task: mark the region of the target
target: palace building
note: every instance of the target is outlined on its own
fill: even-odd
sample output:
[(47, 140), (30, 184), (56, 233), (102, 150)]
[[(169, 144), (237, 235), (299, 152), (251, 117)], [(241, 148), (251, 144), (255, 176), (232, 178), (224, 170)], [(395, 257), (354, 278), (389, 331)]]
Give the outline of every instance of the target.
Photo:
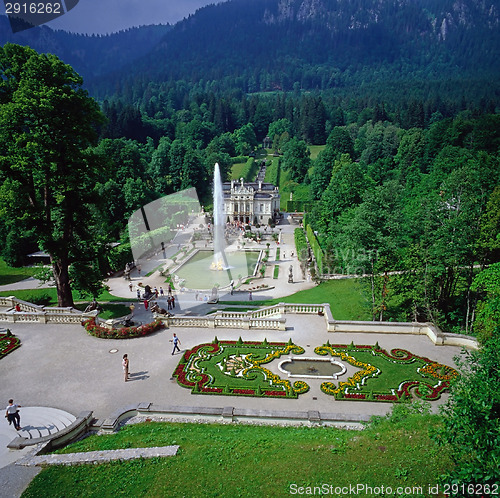
[(279, 217), (280, 205), (280, 196), (278, 187), (270, 183), (265, 183), (260, 181), (244, 183), (242, 178), (239, 182), (234, 180), (223, 184), (224, 204), (224, 211), (225, 219), (233, 222), (267, 224), (270, 217), (274, 221)]

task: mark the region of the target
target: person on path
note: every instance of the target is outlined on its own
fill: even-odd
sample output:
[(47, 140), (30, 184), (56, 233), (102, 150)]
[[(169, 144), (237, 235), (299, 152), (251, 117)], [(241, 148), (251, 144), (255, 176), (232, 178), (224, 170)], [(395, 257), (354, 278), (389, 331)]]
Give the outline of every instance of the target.
[(122, 364), (124, 375), (124, 380), (126, 383), (129, 379), (129, 362), (128, 355), (126, 354), (123, 355)]
[(249, 291), (249, 300), (252, 301), (253, 300), (252, 293), (253, 292)]
[(149, 304), (147, 299), (144, 299), (144, 304), (145, 310), (148, 310), (148, 306)]
[(167, 299), (167, 309), (170, 310), (172, 309), (171, 301), (171, 297), (169, 296)]
[(171, 298), (172, 309), (176, 308), (175, 307), (175, 298), (173, 294)]
[(173, 356), (176, 350), (180, 352), (180, 349), (178, 345), (181, 343), (179, 339), (174, 332), (173, 337), (173, 339), (169, 342), (173, 342), (173, 349), (172, 354)]
[(141, 298), (141, 293), (140, 288), (137, 288), (137, 292), (136, 290), (137, 295), (137, 299), (140, 300)]
[(140, 278), (141, 272), (141, 267), (139, 264), (137, 267), (138, 274)]
[(160, 294), (161, 298), (162, 297), (164, 296), (164, 292), (163, 287), (160, 286), (159, 290)]
[(6, 417), (10, 425), (14, 422), (15, 429), (18, 431), (21, 430), (20, 421), (19, 408), (21, 408), (21, 405), (14, 404), (14, 403), (13, 399), (9, 399), (8, 404), (9, 402), (9, 404), (6, 409), (6, 413), (5, 417)]

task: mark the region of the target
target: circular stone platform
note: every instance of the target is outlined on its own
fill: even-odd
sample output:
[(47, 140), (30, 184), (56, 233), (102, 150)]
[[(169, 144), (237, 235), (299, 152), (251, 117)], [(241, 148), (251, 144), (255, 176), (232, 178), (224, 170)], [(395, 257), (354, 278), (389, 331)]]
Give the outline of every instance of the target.
[[(6, 418), (0, 419), (0, 469), (22, 457), (25, 451), (21, 450), (10, 450), (7, 446), (11, 441), (17, 437), (23, 437), (27, 439), (33, 439), (54, 434), (72, 424), (76, 419), (76, 417), (65, 411), (49, 407), (21, 407), (20, 412), (22, 430), (16, 431), (13, 425), (9, 425)], [(28, 450), (32, 448), (28, 447)]]

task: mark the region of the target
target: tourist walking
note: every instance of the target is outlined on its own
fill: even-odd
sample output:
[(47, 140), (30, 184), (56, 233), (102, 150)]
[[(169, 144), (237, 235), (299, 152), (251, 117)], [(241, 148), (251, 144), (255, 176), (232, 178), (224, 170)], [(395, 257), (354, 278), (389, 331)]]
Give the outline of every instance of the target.
[(174, 332), (173, 337), (173, 339), (169, 342), (173, 342), (173, 349), (172, 354), (173, 356), (176, 350), (180, 352), (180, 349), (178, 345), (181, 343), (179, 339)]
[(143, 303), (144, 303), (145, 310), (148, 310), (148, 307), (149, 303), (147, 299), (144, 299)]
[(159, 290), (161, 298), (162, 297), (164, 296), (164, 291), (162, 287), (160, 286)]
[(122, 366), (124, 374), (124, 380), (126, 383), (129, 379), (129, 362), (128, 355), (124, 353), (122, 361)]
[(5, 417), (6, 417), (10, 426), (14, 421), (14, 426), (17, 431), (21, 430), (20, 421), (19, 408), (21, 408), (21, 405), (14, 404), (13, 399), (9, 399)]

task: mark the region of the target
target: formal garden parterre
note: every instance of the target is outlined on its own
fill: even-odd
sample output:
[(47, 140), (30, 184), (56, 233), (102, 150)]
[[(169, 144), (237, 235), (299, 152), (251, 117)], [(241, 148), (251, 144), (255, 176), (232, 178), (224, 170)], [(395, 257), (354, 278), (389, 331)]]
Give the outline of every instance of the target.
[(329, 355), (336, 357), (360, 369), (345, 381), (339, 381), (337, 386), (331, 382), (322, 383), (321, 390), (339, 400), (353, 400), (399, 402), (410, 398), (412, 393), (418, 397), (428, 401), (433, 401), (439, 399), (442, 392), (448, 389), (452, 380), (458, 378), (458, 371), (446, 365), (440, 364), (428, 358), (416, 355), (404, 349), (395, 348), (388, 352), (377, 344), (373, 345), (332, 345), (328, 344), (315, 348), (315, 352), (320, 355)]
[(212, 394), (242, 396), (251, 396), (271, 398), (295, 398), (309, 390), (309, 386), (303, 381), (296, 381), (292, 383), (287, 379), (283, 379), (262, 366), (284, 355), (304, 353), (304, 349), (294, 344), (291, 340), (286, 343), (282, 342), (252, 341), (244, 341), (240, 338), (236, 341), (219, 341), (216, 337), (213, 342), (198, 345), (184, 353), (173, 375), (181, 386), (191, 389), (192, 394)]
[(2, 358), (20, 346), (21, 342), (19, 338), (15, 336), (7, 329), (6, 333), (0, 334), (0, 359)]
[[(198, 345), (184, 353), (173, 374), (180, 386), (191, 389), (192, 394), (209, 394), (287, 398), (296, 398), (310, 389), (307, 382), (284, 379), (262, 366), (287, 355), (301, 355), (305, 350), (290, 340), (286, 343), (245, 341), (219, 341), (216, 337), (213, 342)], [(458, 378), (458, 372), (453, 368), (397, 347), (389, 352), (377, 345), (332, 345), (328, 342), (314, 349), (315, 353), (321, 356), (331, 355), (358, 369), (345, 380), (340, 379), (337, 383), (327, 381), (321, 383), (320, 388), (323, 393), (331, 395), (337, 400), (353, 400), (388, 402), (402, 402), (415, 396), (428, 401), (438, 400), (443, 392), (448, 390), (452, 381)]]

